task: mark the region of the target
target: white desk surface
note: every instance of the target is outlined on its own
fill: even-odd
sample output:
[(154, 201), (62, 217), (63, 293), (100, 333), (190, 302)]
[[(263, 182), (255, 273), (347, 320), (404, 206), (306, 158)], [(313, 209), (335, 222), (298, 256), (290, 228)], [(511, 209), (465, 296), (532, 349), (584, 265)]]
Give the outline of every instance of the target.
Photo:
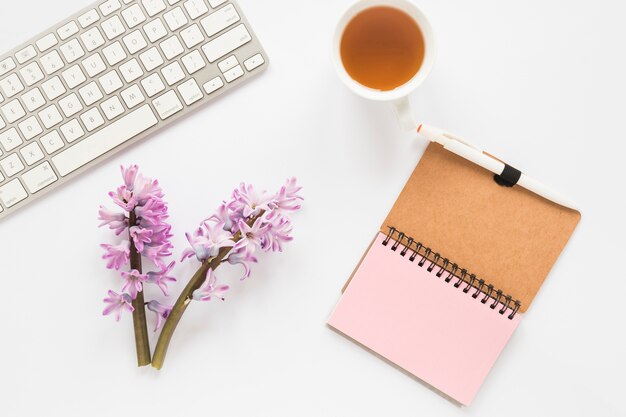
[[(419, 0), (418, 4), (431, 19), (438, 39), (439, 59), (429, 79), (411, 99), (421, 119), (464, 136), (578, 201), (584, 218), (521, 325), (502, 354), (471, 407), (461, 409), (327, 328), (324, 323), (339, 297), (340, 290), (426, 147), (414, 135), (401, 133), (390, 107), (357, 98), (339, 83), (330, 62), (329, 45), (336, 20), (350, 0), (239, 1), (273, 61), (267, 74), (100, 166), (0, 224), (0, 324), (0, 416), (73, 415), (218, 416), (527, 416), (531, 415), (608, 416), (626, 415), (623, 399), (626, 370), (624, 308), (626, 289), (623, 268), (614, 269), (625, 257), (624, 118), (626, 90), (625, 3), (618, 1), (528, 1), (524, 2)], [(104, 269), (99, 243), (112, 239), (109, 231), (97, 229), (97, 205), (107, 202), (106, 192), (119, 184), (118, 165), (138, 162), (144, 172), (160, 178), (170, 203), (177, 254), (185, 247), (184, 231), (191, 231), (242, 179), (272, 190), (293, 174), (305, 185), (306, 208), (295, 216), (295, 240), (282, 255), (263, 257), (249, 281), (235, 286), (225, 303), (194, 304), (182, 320), (162, 372), (136, 368), (130, 316), (118, 324), (100, 315), (106, 290), (118, 282), (115, 274)], [(87, 0), (35, 1), (4, 3), (0, 50), (7, 50), (86, 5)], [(175, 268), (183, 283), (190, 275), (191, 263)]]

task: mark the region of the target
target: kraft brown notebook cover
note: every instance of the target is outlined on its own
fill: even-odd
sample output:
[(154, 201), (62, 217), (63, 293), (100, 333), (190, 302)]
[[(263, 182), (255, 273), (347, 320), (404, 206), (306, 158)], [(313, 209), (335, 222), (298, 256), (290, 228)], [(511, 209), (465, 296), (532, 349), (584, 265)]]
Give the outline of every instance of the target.
[(430, 144), (379, 230), (387, 234), (392, 227), (453, 261), (481, 279), (521, 302), (520, 312), (526, 311), (573, 232), (581, 217), (579, 212), (560, 206), (518, 186), (507, 187), (496, 184), (492, 173), (444, 149), (439, 144)]

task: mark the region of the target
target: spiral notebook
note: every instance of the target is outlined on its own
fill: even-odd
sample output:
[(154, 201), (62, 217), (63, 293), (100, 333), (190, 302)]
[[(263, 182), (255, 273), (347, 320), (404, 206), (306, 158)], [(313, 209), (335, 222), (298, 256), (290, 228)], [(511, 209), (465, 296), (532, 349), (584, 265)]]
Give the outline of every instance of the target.
[(580, 213), (555, 204), (519, 187), (506, 187), (495, 183), (493, 174), (443, 149), (440, 145), (430, 144), (344, 289), (342, 296), (328, 322), (331, 327), (463, 405), (470, 404), (496, 360), (512, 335), (573, 232), (580, 218)]

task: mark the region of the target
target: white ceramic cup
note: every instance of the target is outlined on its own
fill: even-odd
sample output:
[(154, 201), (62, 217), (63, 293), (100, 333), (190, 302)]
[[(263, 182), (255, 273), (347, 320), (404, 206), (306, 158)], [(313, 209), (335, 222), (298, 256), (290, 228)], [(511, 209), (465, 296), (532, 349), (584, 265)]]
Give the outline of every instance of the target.
[[(338, 23), (333, 42), (333, 59), (338, 76), (350, 90), (363, 97), (370, 100), (391, 102), (394, 106), (400, 125), (407, 130), (417, 130), (417, 122), (412, 112), (408, 96), (422, 84), (432, 69), (436, 56), (436, 48), (434, 36), (431, 25), (425, 16), (412, 2), (405, 0), (359, 0), (347, 9)], [(421, 30), (425, 46), (425, 55), (421, 66), (413, 78), (404, 84), (392, 90), (384, 91), (373, 89), (363, 85), (353, 79), (346, 70), (343, 64), (340, 51), (342, 38), (346, 27), (355, 16), (364, 10), (375, 6), (389, 6), (401, 10), (413, 18)]]

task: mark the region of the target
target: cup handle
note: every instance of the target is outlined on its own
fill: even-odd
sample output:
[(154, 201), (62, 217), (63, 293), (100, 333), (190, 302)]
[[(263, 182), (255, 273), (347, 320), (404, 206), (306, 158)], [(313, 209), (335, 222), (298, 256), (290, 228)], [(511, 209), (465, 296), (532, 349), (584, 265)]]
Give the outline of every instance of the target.
[(412, 112), (410, 103), (408, 97), (405, 97), (400, 99), (393, 102), (394, 108), (400, 125), (403, 129), (407, 131), (416, 130), (418, 126)]

